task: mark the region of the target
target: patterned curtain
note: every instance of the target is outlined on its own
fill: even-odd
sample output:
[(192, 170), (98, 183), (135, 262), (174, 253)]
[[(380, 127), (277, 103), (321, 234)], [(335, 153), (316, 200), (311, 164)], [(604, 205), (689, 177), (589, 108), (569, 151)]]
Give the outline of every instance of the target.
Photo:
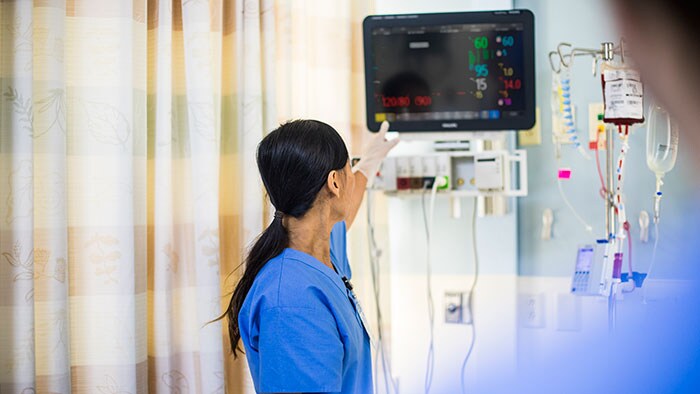
[(146, 313), (146, 117), (146, 14), (143, 2), (43, 1), (0, 1), (0, 85), (1, 97), (0, 198), (0, 389), (3, 393), (66, 392), (133, 392), (147, 384)]
[(276, 27), (276, 80), (277, 122), (293, 118), (310, 118), (321, 119), (335, 127), (344, 137), (354, 153), (359, 154), (363, 137), (366, 133), (365, 112), (364, 64), (362, 34), (362, 21), (374, 8), (374, 0), (276, 0), (275, 5)]
[(0, 0), (0, 393), (253, 393), (244, 358), (233, 362), (222, 323), (206, 324), (223, 310), (240, 272), (236, 271), (246, 247), (266, 224), (269, 216), (255, 164), (255, 147), (266, 131), (287, 118), (316, 117), (332, 124), (350, 140), (364, 128), (360, 22), (370, 1), (223, 0)]

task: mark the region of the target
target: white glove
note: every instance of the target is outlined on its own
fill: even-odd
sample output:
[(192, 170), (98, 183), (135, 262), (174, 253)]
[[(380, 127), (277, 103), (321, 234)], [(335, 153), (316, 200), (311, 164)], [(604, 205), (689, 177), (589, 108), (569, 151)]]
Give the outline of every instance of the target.
[(367, 179), (367, 184), (371, 185), (384, 159), (388, 155), (389, 151), (395, 147), (399, 142), (398, 138), (391, 140), (386, 140), (386, 134), (389, 128), (389, 123), (385, 120), (381, 125), (379, 130), (375, 135), (371, 136), (365, 144), (362, 154), (359, 161), (353, 168), (353, 172), (360, 171)]

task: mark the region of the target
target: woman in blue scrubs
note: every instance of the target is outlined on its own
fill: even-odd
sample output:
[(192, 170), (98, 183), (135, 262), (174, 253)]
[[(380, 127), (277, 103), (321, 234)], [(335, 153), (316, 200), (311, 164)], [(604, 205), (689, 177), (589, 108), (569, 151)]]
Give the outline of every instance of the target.
[(237, 356), (239, 339), (243, 343), (256, 391), (263, 393), (301, 392), (308, 393), (372, 393), (371, 359), (369, 337), (361, 317), (361, 311), (350, 284), (351, 272), (346, 249), (346, 232), (355, 217), (362, 200), (367, 182), (377, 171), (382, 160), (398, 141), (384, 139), (389, 124), (383, 124), (379, 133), (371, 138), (358, 165), (352, 170), (347, 149), (340, 135), (330, 125), (312, 120), (298, 120), (284, 124), (266, 136), (258, 146), (257, 162), (264, 186), (276, 211), (272, 222), (256, 241), (245, 260), (245, 271), (233, 294), (227, 313), (233, 353)]

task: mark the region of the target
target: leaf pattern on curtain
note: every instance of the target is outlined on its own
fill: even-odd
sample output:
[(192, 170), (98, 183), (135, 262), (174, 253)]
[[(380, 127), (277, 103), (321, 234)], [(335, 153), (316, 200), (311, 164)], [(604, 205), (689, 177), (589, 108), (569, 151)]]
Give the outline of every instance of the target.
[[(6, 31), (14, 38), (13, 43), (13, 50), (17, 58), (23, 57), (17, 55), (21, 52), (32, 52), (33, 48), (33, 24), (31, 21), (27, 22), (19, 14), (10, 25), (6, 26)], [(29, 71), (32, 67), (31, 57), (30, 55), (23, 65), (23, 71)]]
[(39, 137), (49, 132), (54, 129), (58, 129), (61, 133), (65, 133), (66, 123), (65, 89), (52, 89), (48, 91), (48, 95), (38, 100), (36, 103), (39, 107), (38, 109), (40, 113), (50, 112), (51, 113), (50, 117), (51, 121), (43, 130), (35, 134), (34, 137)]
[(12, 107), (16, 114), (20, 116), (18, 118), (23, 129), (32, 135), (33, 131), (33, 126), (34, 120), (32, 98), (30, 97), (25, 97), (15, 89), (10, 86), (9, 85), (7, 91), (3, 95), (7, 101), (12, 102)]
[(190, 386), (186, 376), (182, 373), (176, 370), (171, 371), (163, 374), (162, 379), (163, 383), (169, 388), (171, 393), (178, 394), (190, 394)]
[(194, 127), (195, 131), (208, 141), (214, 142), (218, 133), (215, 129), (214, 111), (211, 103), (195, 103), (189, 103), (189, 112), (193, 119)]
[(113, 377), (109, 375), (105, 375), (104, 385), (98, 385), (97, 388), (100, 394), (131, 394), (131, 392), (121, 389), (119, 385)]
[(218, 229), (207, 229), (202, 231), (198, 238), (201, 244), (201, 252), (207, 259), (207, 263), (209, 267), (219, 267), (219, 233)]
[[(341, 97), (332, 114), (315, 91), (330, 84), (349, 86), (351, 66), (348, 41), (356, 22), (350, 15), (350, 0), (331, 6), (320, 0), (292, 4), (291, 0), (83, 0), (49, 1), (15, 0), (0, 2), (0, 55), (0, 187), (0, 306), (9, 309), (12, 319), (0, 319), (0, 368), (0, 392), (33, 393), (233, 393), (254, 392), (244, 359), (231, 360), (225, 324), (204, 324), (220, 314), (228, 302), (228, 295), (240, 272), (235, 272), (248, 245), (270, 220), (255, 162), (255, 148), (262, 137), (285, 118), (316, 117), (334, 124), (344, 135), (350, 131), (351, 97)], [(334, 73), (325, 73), (321, 58), (336, 59)], [(321, 32), (330, 17), (333, 33), (325, 37)], [(300, 41), (312, 38), (304, 51), (295, 51)], [(311, 106), (291, 106), (294, 98)], [(291, 25), (293, 38), (283, 34)]]
[(119, 262), (122, 257), (122, 253), (119, 248), (119, 239), (113, 235), (107, 234), (96, 234), (86, 242), (83, 246), (87, 251), (88, 255), (88, 261), (93, 265), (95, 275), (100, 279), (104, 285), (115, 284), (119, 284), (117, 271), (119, 267)]
[(11, 171), (6, 178), (7, 191), (5, 219), (7, 224), (11, 224), (19, 218), (28, 218), (32, 216), (33, 202), (33, 188), (32, 181), (33, 167), (30, 161), (24, 160), (19, 162), (19, 166)]
[(17, 272), (12, 278), (13, 282), (21, 280), (32, 280), (34, 276), (33, 269), (33, 260), (34, 262), (33, 250), (29, 250), (25, 256), (21, 243), (18, 240), (15, 244), (11, 252), (4, 252), (2, 254), (5, 259)]
[(131, 124), (125, 115), (116, 107), (107, 103), (104, 103), (76, 100), (76, 106), (81, 109), (86, 120), (86, 125), (95, 139), (99, 142), (112, 145), (116, 145), (125, 148), (131, 136)]

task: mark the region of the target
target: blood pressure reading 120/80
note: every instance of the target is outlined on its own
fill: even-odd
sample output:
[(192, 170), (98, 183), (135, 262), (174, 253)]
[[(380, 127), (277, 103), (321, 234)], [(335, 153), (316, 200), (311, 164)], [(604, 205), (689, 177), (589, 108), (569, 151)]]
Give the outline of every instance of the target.
[(525, 110), (525, 101), (523, 73), (524, 61), (522, 24), (481, 24), (377, 28), (373, 30), (373, 97), (375, 101), (374, 121), (409, 121), (490, 119), (511, 118), (522, 116)]

